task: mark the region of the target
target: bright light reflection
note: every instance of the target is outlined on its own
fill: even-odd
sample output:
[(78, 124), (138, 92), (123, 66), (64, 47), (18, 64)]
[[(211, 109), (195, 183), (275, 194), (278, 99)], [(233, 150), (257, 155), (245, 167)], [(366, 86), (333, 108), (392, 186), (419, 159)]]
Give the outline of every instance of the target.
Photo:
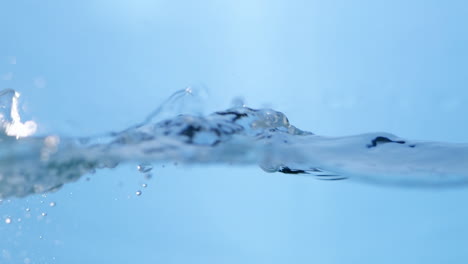
[(18, 109), (18, 99), (20, 95), (17, 91), (15, 94), (12, 98), (11, 113), (10, 111), (11, 122), (5, 121), (3, 122), (3, 126), (5, 130), (6, 135), (10, 136), (14, 136), (18, 139), (23, 137), (27, 137), (35, 133), (37, 129), (37, 124), (33, 121), (27, 121), (22, 124), (20, 116)]

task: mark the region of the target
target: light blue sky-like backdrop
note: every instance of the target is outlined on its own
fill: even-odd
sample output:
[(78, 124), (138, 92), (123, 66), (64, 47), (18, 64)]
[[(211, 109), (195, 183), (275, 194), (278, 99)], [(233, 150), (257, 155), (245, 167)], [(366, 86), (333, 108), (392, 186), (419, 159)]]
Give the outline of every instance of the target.
[[(455, 0), (331, 1), (220, 1), (100, 0), (63, 1), (1, 0), (0, 5), (0, 89), (13, 88), (22, 93), (24, 118), (38, 121), (40, 134), (55, 133), (80, 136), (121, 129), (140, 121), (174, 91), (193, 85), (204, 87), (208, 92), (206, 111), (228, 108), (233, 97), (242, 96), (250, 107), (272, 107), (285, 113), (294, 125), (318, 134), (334, 136), (379, 131), (391, 132), (405, 138), (468, 143), (468, 2)], [(363, 185), (347, 182), (321, 182), (311, 178), (265, 173), (257, 167), (207, 166), (155, 166), (153, 179), (146, 181), (132, 163), (114, 170), (103, 170), (46, 197), (37, 196), (3, 202), (0, 206), (0, 263), (140, 263), (390, 263), (468, 263), (468, 189), (442, 190), (415, 190)], [(3, 224), (7, 215), (15, 220), (10, 224)], [(137, 189), (144, 191), (140, 197), (134, 196)], [(54, 207), (47, 205), (53, 201), (58, 204)], [(145, 181), (148, 188), (139, 187)]]

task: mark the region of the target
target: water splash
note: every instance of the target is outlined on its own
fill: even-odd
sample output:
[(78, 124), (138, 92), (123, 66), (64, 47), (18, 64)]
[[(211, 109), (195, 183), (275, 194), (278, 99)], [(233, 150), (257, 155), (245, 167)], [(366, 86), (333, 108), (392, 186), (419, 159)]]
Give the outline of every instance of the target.
[(341, 180), (346, 178), (371, 182), (434, 187), (467, 185), (468, 181), (468, 144), (409, 141), (387, 133), (373, 133), (337, 138), (319, 136), (299, 129), (289, 123), (288, 119), (283, 113), (270, 109), (252, 109), (239, 102), (232, 108), (207, 115), (184, 114), (168, 117), (161, 114), (177, 100), (191, 94), (191, 90), (178, 91), (147, 117), (145, 121), (120, 132), (114, 132), (97, 137), (71, 138), (50, 135), (42, 137), (32, 135), (37, 127), (33, 121), (22, 123), (17, 108), (19, 94), (12, 90), (0, 91), (0, 125), (4, 131), (0, 135), (0, 198), (14, 196), (18, 197), (55, 190), (62, 186), (98, 169), (112, 168), (123, 162), (138, 162), (141, 173), (150, 173), (150, 164), (167, 162), (208, 164), (213, 163), (247, 165), (258, 164), (264, 171), (310, 175), (325, 180)]
[(18, 108), (18, 99), (20, 94), (13, 90), (9, 89), (0, 91), (0, 122), (2, 129), (0, 133), (4, 132), (3, 133), (8, 136), (13, 136), (17, 138), (30, 136), (36, 132), (37, 126), (34, 121), (28, 121), (22, 124)]

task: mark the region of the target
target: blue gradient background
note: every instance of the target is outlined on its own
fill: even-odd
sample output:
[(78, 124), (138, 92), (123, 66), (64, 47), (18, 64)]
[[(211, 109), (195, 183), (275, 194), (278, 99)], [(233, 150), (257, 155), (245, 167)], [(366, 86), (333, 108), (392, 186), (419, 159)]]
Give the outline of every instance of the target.
[[(61, 1), (5, 0), (0, 2), (0, 88), (14, 88), (22, 93), (24, 118), (39, 122), (39, 134), (54, 133), (81, 136), (124, 128), (141, 120), (174, 91), (196, 83), (208, 90), (207, 110), (225, 109), (234, 97), (243, 96), (250, 107), (269, 106), (285, 113), (294, 125), (318, 134), (335, 136), (375, 131), (391, 132), (406, 138), (467, 143), (468, 47), (468, 1), (407, 1), (201, 1), (99, 0)], [(153, 179), (146, 181), (131, 164), (112, 170), (103, 170), (46, 197), (36, 196), (5, 201), (0, 206), (0, 263), (322, 263), (468, 263), (468, 189), (438, 190), (402, 189), (345, 182), (324, 182), (305, 177), (265, 173), (256, 167), (208, 166), (155, 166)], [(15, 220), (8, 225), (2, 220), (9, 216)], [(140, 197), (134, 196), (137, 189), (144, 191)], [(51, 200), (58, 204), (54, 208), (47, 206)], [(139, 187), (142, 182), (148, 182), (148, 189)], [(41, 212), (47, 212), (47, 217), (39, 217)], [(31, 217), (25, 211), (29, 206)]]

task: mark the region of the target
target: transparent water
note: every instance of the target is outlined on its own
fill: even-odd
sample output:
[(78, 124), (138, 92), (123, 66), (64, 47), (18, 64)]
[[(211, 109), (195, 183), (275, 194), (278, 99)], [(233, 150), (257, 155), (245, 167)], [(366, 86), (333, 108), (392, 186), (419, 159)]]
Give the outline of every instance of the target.
[[(280, 152), (260, 148), (258, 138), (243, 145), (258, 157), (282, 153), (270, 162), (252, 159), (229, 163), (209, 149), (210, 156), (221, 160), (188, 162), (177, 154), (169, 161), (150, 163), (155, 157), (143, 161), (128, 157), (115, 168), (97, 169), (94, 174), (87, 173), (53, 192), (5, 197), (0, 205), (1, 263), (155, 263), (416, 263), (465, 263), (468, 257), (464, 249), (467, 242), (466, 214), (463, 204), (468, 189), (464, 188), (464, 151), (466, 138), (466, 63), (467, 59), (466, 4), (462, 2), (384, 2), (255, 1), (212, 3), (189, 2), (179, 3), (140, 0), (129, 3), (122, 1), (83, 1), (79, 3), (33, 2), (0, 3), (0, 61), (0, 89), (13, 89), (21, 93), (19, 104), (22, 124), (29, 120), (26, 131), (35, 131), (33, 135), (9, 136), (15, 149), (19, 142), (28, 142), (21, 151), (28, 155), (35, 138), (41, 151), (48, 137), (48, 158), (74, 156), (73, 152), (53, 149), (55, 142), (77, 144), (80, 153), (92, 144), (109, 145), (126, 128), (134, 128), (176, 91), (188, 86), (201, 87), (207, 94), (198, 106), (192, 107), (191, 100), (181, 102), (165, 116), (156, 116), (153, 124), (179, 112), (208, 117), (211, 113), (229, 108), (234, 97), (254, 109), (275, 109), (286, 115), (290, 123), (302, 130), (336, 139), (345, 136), (350, 146), (339, 140), (332, 152), (329, 144), (315, 146), (323, 154), (307, 153), (307, 159), (298, 159), (311, 141), (296, 143)], [(310, 167), (323, 169), (348, 179), (336, 181), (318, 181)], [(263, 172), (258, 165), (266, 169), (310, 170), (311, 174), (295, 175)], [(366, 163), (369, 151), (380, 152), (369, 159), (383, 165), (372, 168), (355, 167)], [(404, 143), (387, 142), (368, 149), (377, 136)], [(280, 138), (290, 136), (285, 130), (273, 135), (273, 146), (279, 146)], [(120, 157), (129, 150), (118, 146), (113, 154)], [(417, 165), (418, 170), (400, 170), (408, 164)], [(397, 182), (380, 181), (397, 175)], [(1, 156), (13, 154), (3, 146)], [(417, 151), (419, 160), (408, 160)], [(451, 185), (437, 188), (448, 179)], [(401, 184), (405, 179), (417, 179), (407, 184)], [(304, 136), (292, 136), (294, 141)], [(421, 186), (428, 182), (431, 188)]]
[[(149, 174), (152, 169), (151, 163), (216, 164), (242, 165), (257, 164), (267, 172), (278, 172), (289, 174), (313, 175), (322, 180), (358, 179), (376, 183), (391, 183), (401, 186), (428, 187), (438, 188), (447, 187), (463, 187), (468, 181), (468, 144), (408, 141), (387, 133), (372, 133), (343, 137), (327, 137), (315, 135), (311, 132), (303, 131), (290, 124), (287, 117), (283, 113), (270, 109), (252, 109), (243, 104), (205, 116), (190, 114), (179, 114), (170, 118), (154, 121), (160, 115), (168, 114), (166, 108), (174, 108), (184, 96), (194, 96), (192, 88), (176, 92), (141, 123), (120, 131), (92, 137), (69, 138), (56, 135), (38, 137), (30, 136), (37, 130), (37, 124), (33, 121), (22, 122), (18, 109), (19, 93), (13, 90), (0, 91), (1, 124), (2, 129), (1, 142), (3, 150), (0, 171), (0, 198), (19, 197), (56, 191), (69, 182), (76, 181), (85, 174), (95, 173), (97, 169), (114, 168), (122, 163), (139, 162), (138, 172)], [(6, 221), (10, 224), (9, 216)]]

